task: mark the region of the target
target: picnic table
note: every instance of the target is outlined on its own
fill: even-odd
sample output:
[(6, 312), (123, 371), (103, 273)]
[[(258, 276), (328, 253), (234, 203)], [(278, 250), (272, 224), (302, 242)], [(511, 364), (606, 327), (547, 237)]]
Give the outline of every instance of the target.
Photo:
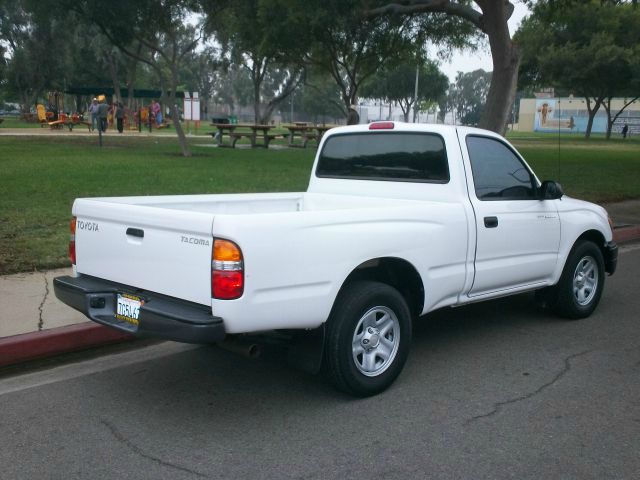
[[(306, 148), (309, 140), (316, 140), (318, 144), (319, 142), (326, 131), (333, 127), (329, 126), (315, 126), (300, 122), (295, 122), (294, 124), (285, 126), (289, 131), (289, 139), (288, 146), (293, 147)], [(301, 140), (296, 143), (296, 135)]]
[(223, 123), (211, 123), (210, 125), (216, 128), (218, 130), (215, 132), (211, 132), (209, 133), (213, 138), (216, 143), (219, 147), (230, 147), (232, 144), (224, 144), (223, 139), (225, 133), (228, 135), (233, 132), (238, 125), (237, 124)]
[[(216, 127), (217, 131), (210, 133), (219, 147), (228, 147), (235, 148), (237, 142), (242, 138), (249, 138), (252, 148), (259, 147), (268, 148), (269, 142), (277, 136), (268, 133), (274, 127), (270, 125), (244, 124), (213, 123), (210, 125)], [(223, 138), (225, 134), (229, 137), (229, 143), (225, 144)], [(239, 129), (243, 131), (236, 131)]]

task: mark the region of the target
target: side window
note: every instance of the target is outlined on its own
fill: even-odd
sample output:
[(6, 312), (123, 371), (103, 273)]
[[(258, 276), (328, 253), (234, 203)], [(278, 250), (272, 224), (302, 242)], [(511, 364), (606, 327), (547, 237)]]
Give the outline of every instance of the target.
[(524, 200), (536, 198), (536, 186), (535, 179), (526, 167), (510, 148), (503, 143), (493, 138), (477, 136), (467, 136), (466, 142), (470, 158), (477, 199), (486, 201), (497, 200)]

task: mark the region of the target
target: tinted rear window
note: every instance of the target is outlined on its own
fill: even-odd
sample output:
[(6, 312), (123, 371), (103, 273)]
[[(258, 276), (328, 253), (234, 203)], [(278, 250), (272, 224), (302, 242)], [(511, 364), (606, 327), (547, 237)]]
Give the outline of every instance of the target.
[(338, 135), (328, 138), (321, 153), (316, 172), (317, 177), (397, 181), (447, 183), (449, 179), (449, 171), (444, 141), (439, 135), (422, 133), (389, 133), (361, 133)]

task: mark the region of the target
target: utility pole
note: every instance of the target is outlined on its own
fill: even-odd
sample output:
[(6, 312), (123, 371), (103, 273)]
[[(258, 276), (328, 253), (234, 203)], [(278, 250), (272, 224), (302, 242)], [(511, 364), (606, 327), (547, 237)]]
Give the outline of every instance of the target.
[(413, 123), (416, 123), (416, 121), (418, 110), (418, 96), (419, 74), (419, 65), (417, 65), (416, 70), (416, 75), (414, 93), (414, 110)]

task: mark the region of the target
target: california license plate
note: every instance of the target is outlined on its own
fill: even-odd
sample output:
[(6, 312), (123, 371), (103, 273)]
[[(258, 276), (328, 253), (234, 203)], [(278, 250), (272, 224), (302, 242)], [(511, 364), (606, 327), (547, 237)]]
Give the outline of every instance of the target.
[(138, 297), (132, 295), (121, 293), (117, 293), (117, 302), (116, 319), (123, 321), (135, 326), (138, 326), (140, 309), (144, 302), (143, 300)]

